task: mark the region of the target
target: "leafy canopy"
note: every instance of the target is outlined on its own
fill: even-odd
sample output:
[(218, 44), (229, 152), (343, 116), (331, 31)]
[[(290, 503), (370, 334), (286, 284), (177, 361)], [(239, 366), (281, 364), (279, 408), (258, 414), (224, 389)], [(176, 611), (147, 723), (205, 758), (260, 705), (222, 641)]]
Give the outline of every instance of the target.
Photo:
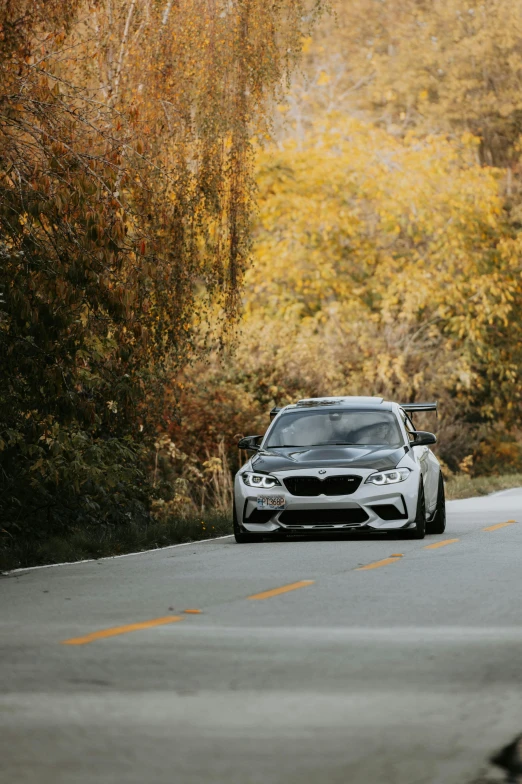
[[(466, 133), (456, 144), (439, 135), (423, 137), (412, 132), (401, 139), (377, 127), (340, 115), (325, 116), (299, 141), (293, 140), (259, 154), (259, 220), (255, 233), (255, 263), (246, 275), (245, 313), (239, 345), (226, 370), (209, 369), (208, 382), (216, 392), (221, 384), (236, 384), (237, 400), (245, 393), (243, 431), (256, 429), (247, 412), (259, 411), (258, 427), (266, 427), (268, 407), (304, 396), (331, 394), (380, 394), (399, 401), (436, 397), (441, 403), (441, 449), (453, 466), (472, 450), (479, 423), (516, 421), (520, 410), (520, 393), (515, 383), (520, 360), (520, 238), (508, 222), (502, 201), (500, 172), (476, 163), (477, 140)], [(221, 413), (206, 412), (207, 433)], [(191, 421), (197, 419), (193, 399), (187, 403)], [(239, 433), (237, 414), (232, 421)]]
[(151, 490), (144, 457), (165, 411), (173, 402), (164, 391), (167, 374), (183, 368), (199, 347), (195, 343), (214, 305), (218, 309), (218, 332), (237, 318), (240, 290), (250, 250), (250, 232), (253, 203), (253, 138), (266, 132), (267, 109), (299, 54), (301, 37), (312, 19), (301, 0), (287, 0), (267, 6), (260, 0), (208, 1), (94, 0), (83, 3), (0, 1), (0, 344), (0, 514), (7, 538), (29, 532), (47, 535), (61, 525), (122, 523), (134, 516), (146, 519)]

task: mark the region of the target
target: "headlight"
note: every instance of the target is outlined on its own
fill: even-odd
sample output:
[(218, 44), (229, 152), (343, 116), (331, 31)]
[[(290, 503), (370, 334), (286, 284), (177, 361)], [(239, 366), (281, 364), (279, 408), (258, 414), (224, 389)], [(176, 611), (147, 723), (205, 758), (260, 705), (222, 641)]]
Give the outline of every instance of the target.
[(281, 486), (281, 482), (275, 477), (270, 475), (253, 473), (254, 472), (244, 472), (242, 475), (243, 482), (250, 487), (256, 487), (266, 489), (277, 486)]
[(393, 484), (401, 482), (407, 479), (410, 473), (410, 469), (406, 468), (397, 469), (384, 471), (371, 474), (365, 481), (367, 483), (372, 483), (379, 486)]

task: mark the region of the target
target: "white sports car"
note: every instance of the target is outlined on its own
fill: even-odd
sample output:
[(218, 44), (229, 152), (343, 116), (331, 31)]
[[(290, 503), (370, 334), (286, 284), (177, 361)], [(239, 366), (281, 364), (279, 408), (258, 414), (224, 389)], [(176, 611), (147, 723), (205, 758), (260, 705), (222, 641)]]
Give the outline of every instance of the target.
[(375, 397), (331, 397), (319, 399), (306, 399), (271, 412), (273, 420), (264, 436), (251, 436), (240, 439), (239, 447), (254, 453), (235, 476), (233, 522), (236, 541), (240, 543), (257, 541), (265, 537), (297, 533), (359, 529), (378, 531), (404, 531), (406, 535), (421, 539), (427, 534), (442, 534), (446, 523), (444, 485), (439, 462), (428, 446), (437, 442), (433, 433), (415, 430), (410, 415), (416, 411), (436, 411), (437, 403), (402, 405)]

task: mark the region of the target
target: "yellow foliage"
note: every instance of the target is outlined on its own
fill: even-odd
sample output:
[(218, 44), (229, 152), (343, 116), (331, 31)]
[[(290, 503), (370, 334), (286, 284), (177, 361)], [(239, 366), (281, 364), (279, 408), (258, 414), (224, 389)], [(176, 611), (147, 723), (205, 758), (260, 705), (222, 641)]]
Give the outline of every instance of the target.
[(449, 399), (466, 409), (476, 404), (484, 416), (502, 415), (507, 401), (519, 400), (511, 379), (516, 371), (521, 290), (518, 272), (521, 242), (504, 223), (498, 171), (476, 164), (474, 138), (469, 136), (455, 144), (440, 136), (420, 137), (412, 134), (403, 140), (367, 124), (335, 115), (318, 123), (299, 145), (294, 140), (260, 155), (258, 179), (260, 212), (255, 244), (255, 262), (246, 275), (245, 318), (238, 354), (239, 364), (270, 368), (263, 381), (288, 389), (288, 380), (298, 378), (303, 392), (380, 394), (410, 399), (423, 393)]
[[(307, 69), (303, 83), (294, 82), (294, 92), (289, 103), (301, 127), (334, 106), (352, 114), (364, 112), (398, 133), (403, 133), (411, 128), (420, 128), (425, 132), (467, 130), (481, 139), (479, 153), (483, 162), (500, 166), (517, 160), (517, 142), (522, 133), (522, 92), (520, 88), (522, 69), (522, 4), (513, 0), (492, 0), (462, 4), (459, 0), (433, 0), (427, 3), (416, 0), (349, 0), (331, 0), (333, 14), (325, 19), (304, 50)], [(321, 71), (332, 76), (328, 91), (311, 77)], [(307, 89), (308, 101), (304, 102), (301, 91)]]
[[(247, 314), (263, 309), (286, 319), (289, 313), (308, 319), (326, 310), (375, 312), (388, 322), (416, 323), (419, 310), (427, 307), (432, 315), (448, 317), (451, 300), (461, 301), (473, 284), (473, 297), (483, 305), (475, 308), (474, 321), (484, 322), (492, 315), (486, 301), (493, 295), (495, 302), (493, 319), (503, 321), (515, 281), (508, 286), (501, 270), (517, 258), (517, 244), (498, 235), (501, 206), (497, 172), (474, 165), (474, 139), (468, 139), (457, 148), (442, 137), (421, 138), (414, 136), (402, 141), (368, 124), (335, 116), (316, 126), (299, 148), (295, 142), (288, 142), (280, 152), (270, 151), (261, 154), (258, 179), (260, 194), (260, 225), (256, 234), (255, 263), (247, 274)], [(501, 242), (495, 250), (500, 266), (491, 264), (492, 244)]]
[(317, 84), (318, 86), (322, 86), (328, 84), (331, 80), (331, 76), (327, 73), (325, 71), (321, 71), (319, 75), (317, 80)]
[[(370, 124), (338, 114), (323, 117), (303, 136), (258, 153), (258, 218), (254, 240), (254, 262), (245, 275), (244, 316), (236, 350), (221, 369), (216, 359), (208, 368), (197, 367), (189, 377), (183, 398), (184, 426), (175, 434), (197, 450), (202, 438), (208, 450), (216, 434), (225, 432), (232, 448), (235, 433), (263, 432), (268, 423), (267, 410), (302, 397), (330, 394), (375, 394), (398, 400), (439, 399), (441, 416), (437, 424), (443, 458), (454, 470), (475, 449), (489, 421), (509, 425), (520, 415), (520, 388), (515, 382), (520, 364), (522, 293), (519, 273), (522, 244), (503, 210), (500, 172), (476, 162), (476, 138), (469, 133), (454, 141), (439, 135), (422, 136), (412, 132), (402, 138)], [(429, 429), (435, 425), (431, 420), (417, 423)]]

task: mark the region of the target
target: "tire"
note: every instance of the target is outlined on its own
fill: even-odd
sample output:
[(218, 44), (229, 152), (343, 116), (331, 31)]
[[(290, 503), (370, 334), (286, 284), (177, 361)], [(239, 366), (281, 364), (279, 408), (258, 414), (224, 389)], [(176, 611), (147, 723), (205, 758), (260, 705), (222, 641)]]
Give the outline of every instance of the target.
[(250, 543), (259, 542), (263, 537), (258, 535), (242, 531), (240, 527), (238, 522), (236, 512), (235, 503), (234, 501), (233, 508), (233, 530), (236, 543)]
[(439, 473), (439, 479), (437, 501), (435, 513), (433, 517), (426, 525), (426, 533), (429, 534), (438, 535), (444, 533), (446, 528), (446, 517), (445, 498), (444, 483), (442, 473)]
[(411, 529), (407, 532), (408, 538), (417, 539), (424, 539), (426, 534), (426, 513), (425, 504), (424, 485), (421, 477), (420, 482), (417, 505), (415, 521), (415, 528)]

